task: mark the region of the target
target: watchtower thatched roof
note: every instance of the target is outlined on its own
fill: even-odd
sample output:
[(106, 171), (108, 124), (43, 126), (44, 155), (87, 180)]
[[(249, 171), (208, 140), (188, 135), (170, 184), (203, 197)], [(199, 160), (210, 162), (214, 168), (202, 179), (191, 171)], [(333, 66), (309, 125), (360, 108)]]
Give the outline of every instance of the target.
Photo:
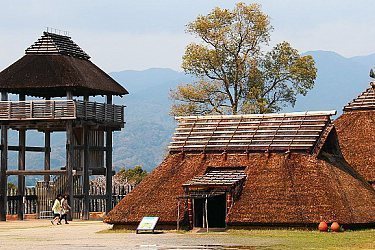
[[(302, 113), (230, 116), (178, 117), (179, 123), (171, 144), (169, 154), (161, 164), (111, 211), (104, 221), (108, 223), (130, 227), (138, 223), (143, 216), (159, 216), (161, 226), (176, 226), (177, 216), (177, 197), (194, 197), (194, 194), (187, 194), (187, 188), (194, 186), (200, 190), (206, 186), (211, 193), (218, 189), (214, 186), (226, 186), (241, 184), (240, 193), (226, 213), (226, 226), (293, 225), (314, 225), (322, 220), (331, 221), (336, 220), (343, 224), (375, 224), (375, 192), (371, 187), (342, 157), (338, 143), (335, 129), (329, 118), (335, 112), (307, 112)], [(180, 220), (186, 223), (187, 217), (186, 213), (180, 213)], [(180, 204), (180, 210), (184, 211), (187, 204)], [(234, 178), (223, 178), (225, 172)]]
[(344, 112), (334, 123), (336, 127), (339, 138), (340, 147), (345, 158), (350, 164), (354, 168), (362, 175), (364, 176), (367, 181), (375, 183), (375, 91), (374, 86), (372, 83), (371, 86), (363, 92), (356, 98), (343, 108)]
[(72, 91), (74, 95), (121, 95), (128, 94), (127, 90), (118, 83), (102, 70), (89, 60), (90, 56), (81, 49), (77, 44), (72, 41), (71, 37), (48, 32), (44, 32), (42, 36), (31, 46), (26, 51), (25, 55), (0, 73), (0, 91), (4, 91), (17, 94), (24, 94), (43, 97), (54, 97), (65, 96), (68, 90)]

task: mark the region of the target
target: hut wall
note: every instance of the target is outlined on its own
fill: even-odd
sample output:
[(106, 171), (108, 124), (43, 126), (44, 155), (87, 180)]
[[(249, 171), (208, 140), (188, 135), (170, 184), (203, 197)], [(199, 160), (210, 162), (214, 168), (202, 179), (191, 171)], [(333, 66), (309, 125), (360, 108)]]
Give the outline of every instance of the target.
[(356, 169), (368, 182), (375, 182), (375, 128), (374, 124), (375, 118), (375, 111), (354, 111), (352, 112), (346, 112), (334, 122), (338, 134), (340, 147), (344, 157), (354, 169)]

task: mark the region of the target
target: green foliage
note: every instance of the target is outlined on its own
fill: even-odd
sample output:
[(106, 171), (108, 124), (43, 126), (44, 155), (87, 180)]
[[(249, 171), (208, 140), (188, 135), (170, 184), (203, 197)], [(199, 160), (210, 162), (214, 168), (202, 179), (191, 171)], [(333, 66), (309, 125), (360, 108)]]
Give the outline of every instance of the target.
[(313, 58), (309, 56), (300, 56), (297, 50), (291, 47), (288, 42), (282, 42), (266, 52), (265, 48), (270, 40), (270, 33), (272, 29), (267, 15), (262, 12), (259, 4), (250, 4), (238, 3), (233, 10), (216, 8), (206, 16), (199, 16), (187, 26), (187, 32), (194, 34), (201, 39), (202, 43), (192, 43), (187, 46), (183, 59), (182, 67), (186, 73), (197, 76), (199, 81), (193, 84), (182, 84), (170, 93), (170, 97), (174, 101), (171, 111), (172, 115), (238, 114), (236, 113), (263, 113), (279, 111), (283, 107), (289, 105), (294, 106), (297, 94), (305, 95), (313, 87), (317, 72)]
[(142, 166), (136, 166), (132, 169), (129, 169), (121, 168), (119, 172), (116, 174), (116, 178), (118, 178), (128, 182), (129, 183), (137, 185), (138, 184), (148, 175), (147, 171), (142, 169)]
[(17, 187), (14, 183), (10, 182), (8, 182), (7, 185), (8, 189), (17, 189)]

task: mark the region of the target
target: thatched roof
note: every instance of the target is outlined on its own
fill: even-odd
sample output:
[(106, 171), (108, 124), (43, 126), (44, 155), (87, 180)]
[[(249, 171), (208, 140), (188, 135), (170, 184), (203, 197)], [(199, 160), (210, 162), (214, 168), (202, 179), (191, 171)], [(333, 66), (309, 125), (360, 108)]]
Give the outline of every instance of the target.
[[(207, 151), (171, 151), (164, 161), (112, 210), (105, 219), (106, 223), (129, 225), (138, 223), (143, 216), (160, 216), (160, 224), (166, 224), (175, 225), (177, 218), (177, 198), (184, 195), (183, 184), (189, 183), (193, 180), (199, 180), (210, 172), (210, 167), (221, 168), (226, 171), (229, 169), (238, 170), (238, 166), (243, 167), (246, 178), (243, 187), (242, 193), (234, 203), (227, 217), (227, 225), (304, 225), (317, 223), (322, 220), (331, 221), (336, 220), (343, 224), (358, 224), (375, 223), (375, 192), (372, 188), (354, 169), (349, 166), (341, 155), (334, 127), (329, 122), (321, 131), (319, 138), (316, 142), (321, 150), (303, 151), (289, 151), (287, 146), (282, 153), (279, 148), (265, 152), (255, 151), (246, 152), (242, 150), (227, 152), (223, 150)], [(181, 204), (182, 211), (186, 204)]]
[(330, 111), (326, 112), (302, 112), (278, 114), (264, 114), (213, 116), (198, 116), (176, 117), (179, 123), (174, 134), (173, 139), (169, 148), (171, 152), (204, 151), (244, 151), (248, 152), (265, 151), (298, 151), (311, 152), (318, 146), (320, 137), (330, 122), (330, 116), (336, 113), (336, 111)]
[(354, 99), (350, 102), (343, 108), (344, 112), (350, 111), (369, 110), (375, 110), (375, 92), (374, 87), (375, 89), (375, 83), (370, 83), (371, 86), (363, 92), (356, 98)]
[(42, 37), (33, 45), (26, 50), (26, 55), (11, 65), (0, 73), (0, 91), (5, 91), (17, 94), (22, 93), (29, 95), (49, 97), (65, 96), (67, 90), (71, 90), (74, 95), (121, 95), (128, 94), (127, 90), (89, 60), (90, 57), (77, 45), (72, 41), (70, 37), (44, 32)]
[(336, 127), (339, 138), (340, 147), (345, 158), (358, 172), (364, 176), (367, 181), (375, 182), (375, 94), (374, 89), (372, 86), (344, 107), (344, 112), (334, 123)]

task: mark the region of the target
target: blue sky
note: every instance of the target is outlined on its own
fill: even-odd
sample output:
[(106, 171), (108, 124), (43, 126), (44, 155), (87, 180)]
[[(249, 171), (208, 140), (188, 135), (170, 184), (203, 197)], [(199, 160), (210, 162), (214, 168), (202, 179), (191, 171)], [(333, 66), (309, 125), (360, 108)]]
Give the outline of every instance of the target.
[[(0, 71), (25, 54), (24, 50), (40, 36), (47, 26), (69, 31), (73, 39), (77, 43), (92, 57), (92, 61), (108, 72), (130, 69), (140, 70), (155, 67), (166, 67), (179, 70), (185, 46), (190, 42), (194, 41), (194, 37), (185, 33), (185, 25), (200, 14), (205, 14), (215, 7), (232, 8), (237, 1), (223, 0), (144, 0), (102, 1), (90, 0), (75, 1), (67, 0), (61, 1), (33, 0), (26, 1), (12, 0), (0, 0)], [(269, 15), (274, 28), (271, 45), (286, 40), (301, 52), (313, 50), (331, 50), (348, 57), (375, 53), (375, 0), (265, 0), (256, 2), (261, 3), (263, 11)], [(248, 3), (255, 1), (242, 1)]]

